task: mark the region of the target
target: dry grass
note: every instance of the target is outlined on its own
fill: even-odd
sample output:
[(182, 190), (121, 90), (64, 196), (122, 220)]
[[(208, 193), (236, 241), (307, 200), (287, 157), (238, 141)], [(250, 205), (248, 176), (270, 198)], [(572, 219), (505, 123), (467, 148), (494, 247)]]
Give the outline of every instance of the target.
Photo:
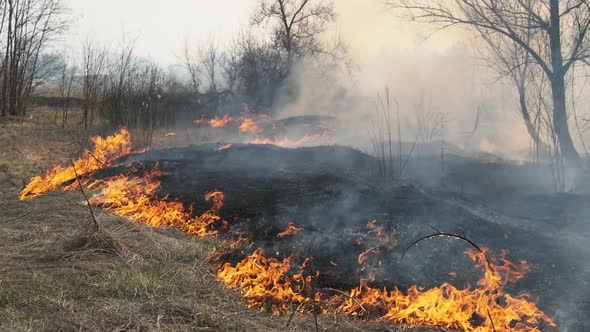
[[(289, 327), (285, 327), (288, 317), (270, 315), (246, 308), (237, 294), (219, 284), (205, 258), (216, 244), (214, 240), (205, 241), (191, 238), (174, 229), (153, 229), (117, 218), (103, 211), (96, 211), (101, 230), (99, 235), (90, 231), (90, 216), (81, 194), (56, 192), (28, 201), (18, 201), (16, 197), (23, 181), (57, 163), (66, 164), (80, 149), (63, 130), (28, 122), (4, 122), (0, 131), (0, 215), (0, 325), (0, 331), (288, 331), (312, 331), (314, 324), (311, 316), (297, 315)], [(406, 328), (348, 320), (338, 316), (322, 316), (319, 323), (322, 331), (436, 331), (437, 329)]]

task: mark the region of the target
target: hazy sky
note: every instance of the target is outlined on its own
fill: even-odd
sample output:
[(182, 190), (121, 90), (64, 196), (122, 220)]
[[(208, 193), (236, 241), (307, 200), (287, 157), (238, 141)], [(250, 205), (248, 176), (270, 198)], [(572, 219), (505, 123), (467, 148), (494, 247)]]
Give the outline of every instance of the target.
[(67, 44), (75, 48), (88, 36), (93, 39), (115, 47), (121, 44), (124, 35), (137, 40), (136, 49), (138, 54), (150, 56), (161, 61), (170, 62), (175, 62), (175, 56), (182, 48), (187, 38), (195, 42), (207, 41), (214, 39), (223, 42), (230, 40), (234, 35), (247, 26), (251, 9), (256, 1), (244, 0), (101, 0), (65, 0), (75, 18), (70, 34), (66, 40)]
[[(123, 35), (137, 40), (136, 49), (138, 54), (147, 55), (164, 62), (173, 63), (188, 38), (192, 43), (207, 42), (213, 40), (222, 45), (230, 42), (234, 36), (248, 27), (250, 14), (256, 5), (257, 0), (95, 0), (66, 0), (74, 15), (75, 21), (70, 33), (64, 41), (74, 49), (88, 36), (92, 39), (100, 41), (114, 47), (121, 44)], [(419, 27), (403, 22), (384, 6), (382, 0), (336, 0), (335, 3), (338, 19), (333, 32), (348, 41), (352, 56), (357, 60), (363, 61), (375, 56), (391, 52), (414, 52), (418, 45), (423, 49), (433, 48), (439, 50), (453, 45), (457, 39), (445, 34), (438, 34), (424, 44), (419, 34), (425, 35), (425, 31), (419, 31)]]

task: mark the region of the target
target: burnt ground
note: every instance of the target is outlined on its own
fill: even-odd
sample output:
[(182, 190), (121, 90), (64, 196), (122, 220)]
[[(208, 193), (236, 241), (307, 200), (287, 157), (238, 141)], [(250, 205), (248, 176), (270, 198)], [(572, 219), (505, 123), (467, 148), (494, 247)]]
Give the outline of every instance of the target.
[[(409, 180), (402, 182), (374, 177), (374, 158), (350, 148), (330, 146), (284, 149), (267, 145), (234, 145), (227, 150), (217, 151), (217, 145), (202, 145), (158, 150), (132, 156), (126, 160), (151, 167), (157, 162), (162, 172), (162, 194), (193, 207), (197, 213), (209, 208), (202, 196), (214, 188), (223, 191), (226, 198), (221, 214), (234, 228), (254, 233), (253, 246), (262, 246), (270, 252), (293, 253), (300, 257), (311, 255), (315, 269), (321, 270), (320, 285), (346, 289), (356, 285), (359, 277), (364, 276), (356, 261), (358, 254), (374, 244), (366, 229), (367, 221), (374, 219), (396, 238), (397, 246), (382, 250), (379, 258), (381, 265), (372, 270), (378, 276), (375, 285), (394, 285), (403, 289), (413, 284), (425, 287), (436, 286), (447, 280), (460, 287), (479, 278), (468, 258), (462, 253), (469, 247), (464, 242), (445, 239), (432, 239), (411, 249), (401, 261), (401, 257), (406, 246), (419, 237), (433, 233), (433, 228), (446, 232), (463, 234), (480, 245), (498, 251), (505, 249), (510, 251), (509, 259), (513, 261), (527, 260), (531, 269), (526, 277), (508, 289), (511, 294), (526, 291), (539, 298), (539, 307), (557, 320), (559, 331), (588, 331), (590, 326), (585, 316), (590, 310), (590, 267), (588, 260), (589, 249), (586, 242), (590, 229), (586, 220), (589, 215), (588, 196), (570, 193), (553, 193), (544, 185), (540, 185), (529, 166), (453, 159), (448, 163), (448, 174), (437, 184), (432, 179), (432, 167), (427, 160), (416, 160), (410, 165)], [(305, 230), (290, 239), (277, 239), (276, 234), (284, 229), (289, 221), (294, 221)], [(104, 171), (103, 176), (126, 170), (124, 165)], [(449, 272), (457, 272), (457, 277), (450, 277)]]
[[(57, 191), (29, 201), (19, 201), (17, 197), (23, 183), (57, 164), (66, 165), (80, 154), (80, 146), (72, 140), (71, 129), (56, 128), (51, 124), (20, 121), (16, 123), (0, 123), (0, 138), (5, 144), (0, 145), (0, 331), (241, 331), (288, 331), (299, 332), (315, 330), (311, 315), (295, 315), (290, 325), (286, 326), (288, 317), (265, 314), (256, 309), (247, 309), (238, 293), (223, 286), (216, 279), (212, 265), (205, 259), (218, 243), (215, 239), (196, 239), (173, 229), (154, 229), (116, 217), (104, 210), (93, 209), (102, 230), (98, 234), (91, 231), (91, 218), (82, 194)], [(382, 323), (372, 323), (339, 316), (318, 316), (321, 331), (355, 331), (380, 332), (385, 331), (424, 332), (445, 331), (441, 328), (396, 326)], [(165, 130), (158, 137), (166, 139)], [(78, 118), (72, 117), (73, 127)]]

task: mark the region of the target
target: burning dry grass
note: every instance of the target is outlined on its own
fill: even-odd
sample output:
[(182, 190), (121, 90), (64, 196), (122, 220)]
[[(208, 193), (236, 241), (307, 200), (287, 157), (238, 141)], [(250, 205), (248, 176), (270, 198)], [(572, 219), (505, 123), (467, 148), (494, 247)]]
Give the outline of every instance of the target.
[[(0, 217), (0, 283), (0, 331), (71, 331), (78, 330), (109, 331), (136, 330), (149, 331), (308, 331), (314, 328), (309, 316), (296, 316), (289, 328), (285, 328), (286, 317), (262, 315), (256, 310), (245, 309), (238, 294), (221, 286), (214, 277), (205, 259), (216, 242), (208, 240), (197, 240), (173, 229), (155, 229), (116, 218), (107, 213), (97, 213), (101, 226), (126, 249), (127, 255), (118, 255), (91, 247), (76, 245), (81, 230), (85, 231), (88, 214), (86, 207), (73, 204), (83, 200), (82, 195), (71, 193), (54, 193), (27, 202), (2, 201)], [(350, 321), (340, 317), (326, 316), (319, 319), (325, 331), (384, 331), (384, 325)], [(414, 328), (407, 331), (431, 331)]]
[[(295, 311), (333, 313), (342, 313), (354, 317), (364, 317), (370, 313), (364, 306), (369, 307), (378, 320), (417, 325), (429, 325), (463, 329), (465, 331), (482, 332), (491, 330), (532, 332), (539, 331), (539, 325), (555, 326), (552, 320), (539, 309), (526, 293), (513, 298), (503, 290), (508, 283), (522, 278), (527, 271), (526, 262), (516, 265), (502, 258), (493, 264), (488, 261), (485, 250), (479, 253), (466, 252), (484, 273), (475, 288), (458, 289), (448, 283), (426, 290), (419, 290), (414, 284), (405, 293), (394, 287), (389, 290), (369, 287), (366, 279), (361, 279), (359, 287), (351, 289), (345, 297), (338, 295), (322, 298), (322, 294), (314, 290), (313, 279), (319, 275), (319, 271), (312, 270), (305, 273), (307, 259), (300, 267), (300, 272), (292, 273), (291, 256), (282, 259), (267, 257), (262, 249), (256, 249), (254, 253), (236, 264), (226, 263), (219, 267), (217, 275), (221, 281), (229, 287), (238, 289), (250, 307), (259, 307), (275, 313), (284, 313), (293, 305)], [(160, 174), (157, 168), (138, 175), (120, 175), (104, 180), (86, 180), (88, 187), (98, 187), (102, 192), (89, 203), (103, 206), (116, 214), (155, 227), (175, 227), (188, 234), (203, 238), (216, 234), (228, 224), (219, 215), (224, 199), (224, 194), (215, 190), (206, 195), (205, 199), (211, 202), (211, 208), (198, 216), (178, 202), (171, 201), (157, 196)], [(20, 194), (20, 199), (28, 199), (58, 188), (76, 177), (76, 168), (89, 175), (130, 151), (130, 135), (122, 128), (118, 133), (105, 139), (93, 138), (94, 150), (85, 152), (71, 167), (56, 167), (41, 176), (34, 177)], [(127, 256), (127, 250), (109, 235), (96, 233), (84, 240), (82, 247), (90, 245), (102, 250), (108, 245), (121, 256)], [(374, 221), (367, 226), (385, 243), (392, 243)], [(368, 254), (375, 256), (379, 253), (376, 247), (361, 254), (358, 259), (360, 265), (365, 266)], [(286, 231), (279, 233), (279, 237), (301, 230), (290, 224)], [(144, 280), (133, 280), (130, 275), (126, 280), (132, 280), (134, 284), (142, 285)], [(315, 304), (322, 300), (329, 305)], [(71, 185), (63, 189), (73, 190)]]
[[(90, 217), (82, 196), (77, 193), (53, 192), (29, 201), (17, 201), (20, 179), (29, 178), (57, 162), (67, 163), (78, 151), (79, 147), (63, 133), (54, 129), (38, 134), (34, 133), (33, 126), (17, 124), (0, 133), (12, 137), (0, 149), (2, 163), (8, 168), (0, 171), (9, 173), (0, 184), (0, 307), (0, 331), (117, 331), (130, 330), (155, 331), (311, 331), (314, 325), (309, 316), (297, 315), (288, 328), (285, 328), (286, 318), (262, 315), (256, 310), (245, 309), (238, 294), (220, 285), (205, 261), (212, 248), (220, 244), (210, 240), (198, 240), (174, 229), (156, 229), (117, 218), (106, 212), (96, 211), (101, 228), (100, 234), (89, 231)], [(324, 330), (339, 331), (385, 331), (385, 325), (353, 321), (337, 316), (322, 316), (319, 321)], [(392, 331), (441, 331), (428, 328), (388, 328)]]

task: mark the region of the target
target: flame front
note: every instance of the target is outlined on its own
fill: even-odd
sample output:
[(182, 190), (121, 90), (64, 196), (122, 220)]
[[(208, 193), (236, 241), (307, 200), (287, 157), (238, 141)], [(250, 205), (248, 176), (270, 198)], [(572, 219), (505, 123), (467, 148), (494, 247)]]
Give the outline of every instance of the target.
[(257, 248), (254, 253), (238, 263), (234, 267), (229, 263), (225, 263), (218, 272), (218, 276), (223, 283), (232, 288), (239, 289), (242, 296), (246, 298), (249, 307), (259, 307), (263, 309), (271, 309), (272, 312), (279, 313), (286, 311), (294, 304), (300, 304), (308, 301), (306, 293), (309, 292), (312, 276), (304, 276), (302, 271), (295, 274), (289, 274), (291, 267), (291, 257), (280, 260), (271, 257), (267, 259), (262, 248)]
[(27, 186), (23, 189), (19, 195), (20, 200), (30, 199), (50, 191), (56, 190), (66, 183), (75, 179), (77, 172), (79, 175), (88, 174), (111, 165), (113, 161), (131, 152), (131, 137), (129, 131), (124, 128), (114, 135), (103, 138), (99, 136), (93, 137), (91, 140), (94, 146), (92, 151), (85, 150), (82, 157), (75, 161), (73, 167), (67, 167), (57, 166), (47, 172), (42, 176), (37, 176), (33, 177)]
[[(503, 258), (499, 258), (500, 264), (488, 263), (486, 257), (489, 250), (485, 249), (481, 252), (474, 250), (469, 250), (465, 253), (475, 262), (477, 267), (484, 270), (484, 274), (477, 284), (475, 289), (459, 289), (447, 283), (437, 287), (422, 291), (415, 285), (410, 287), (405, 294), (396, 288), (390, 291), (372, 288), (367, 285), (367, 280), (361, 279), (359, 287), (351, 290), (349, 294), (364, 306), (382, 314), (380, 320), (415, 325), (429, 325), (460, 329), (467, 332), (502, 331), (521, 331), (525, 332), (540, 331), (538, 327), (544, 325), (555, 326), (554, 322), (530, 300), (530, 295), (524, 293), (514, 297), (504, 292), (507, 283), (516, 281), (524, 276), (528, 268), (527, 262), (522, 262), (517, 266)], [(355, 301), (344, 299), (344, 303), (335, 310), (352, 316), (362, 316), (366, 314)]]
[[(316, 307), (323, 313), (339, 313), (354, 317), (378, 317), (382, 321), (415, 325), (441, 326), (470, 332), (501, 331), (534, 332), (544, 325), (555, 326), (554, 322), (536, 306), (530, 295), (523, 293), (515, 297), (505, 292), (505, 286), (522, 278), (529, 269), (525, 261), (514, 264), (507, 260), (505, 251), (497, 258), (488, 260), (492, 253), (485, 249), (481, 252), (469, 249), (466, 253), (483, 274), (475, 288), (460, 289), (448, 283), (423, 291), (414, 285), (404, 292), (396, 288), (374, 288), (369, 285), (376, 278), (372, 273), (368, 279), (361, 278), (358, 286), (348, 291), (348, 296), (323, 293), (321, 289), (313, 287), (319, 272), (306, 268), (307, 260), (300, 266), (292, 267), (292, 258), (267, 257), (263, 249), (259, 248), (237, 263), (222, 262), (218, 268), (218, 277), (223, 284), (238, 290), (246, 300), (249, 307), (255, 307), (278, 313), (286, 312), (296, 305), (299, 311), (309, 311)], [(161, 172), (156, 167), (141, 174), (137, 171), (100, 180), (92, 180), (87, 175), (84, 185), (93, 190), (100, 190), (99, 194), (90, 199), (90, 203), (104, 208), (116, 214), (153, 227), (176, 227), (189, 234), (199, 237), (219, 235), (229, 224), (219, 216), (225, 197), (221, 191), (211, 191), (204, 197), (212, 206), (201, 215), (194, 216), (192, 209), (166, 196), (159, 197)], [(116, 134), (105, 139), (98, 137), (93, 138), (94, 150), (86, 153), (74, 163), (77, 172), (86, 175), (113, 164), (115, 160), (131, 152), (130, 134), (123, 128)], [(75, 178), (74, 168), (57, 166), (41, 177), (35, 177), (19, 195), (20, 199), (28, 199), (59, 188)], [(362, 270), (370, 263), (374, 266), (381, 248), (393, 248), (396, 244), (395, 240), (373, 220), (368, 223), (369, 235), (374, 234), (376, 245), (372, 245), (357, 258)], [(285, 231), (279, 233), (278, 237), (292, 236), (303, 230), (290, 221)], [(240, 237), (228, 245), (235, 248), (250, 237)], [(63, 189), (74, 189), (72, 185)]]
[(91, 199), (91, 204), (99, 206), (111, 211), (118, 216), (126, 217), (153, 227), (177, 227), (189, 234), (201, 237), (216, 235), (219, 231), (210, 227), (220, 221), (223, 227), (228, 223), (219, 218), (219, 212), (223, 204), (224, 196), (222, 192), (214, 191), (207, 194), (205, 200), (211, 202), (213, 207), (198, 217), (193, 217), (191, 211), (187, 211), (180, 202), (168, 202), (165, 197), (161, 199), (157, 198), (157, 191), (160, 187), (158, 177), (162, 174), (156, 169), (140, 177), (130, 177), (123, 175), (107, 180), (99, 195)]

